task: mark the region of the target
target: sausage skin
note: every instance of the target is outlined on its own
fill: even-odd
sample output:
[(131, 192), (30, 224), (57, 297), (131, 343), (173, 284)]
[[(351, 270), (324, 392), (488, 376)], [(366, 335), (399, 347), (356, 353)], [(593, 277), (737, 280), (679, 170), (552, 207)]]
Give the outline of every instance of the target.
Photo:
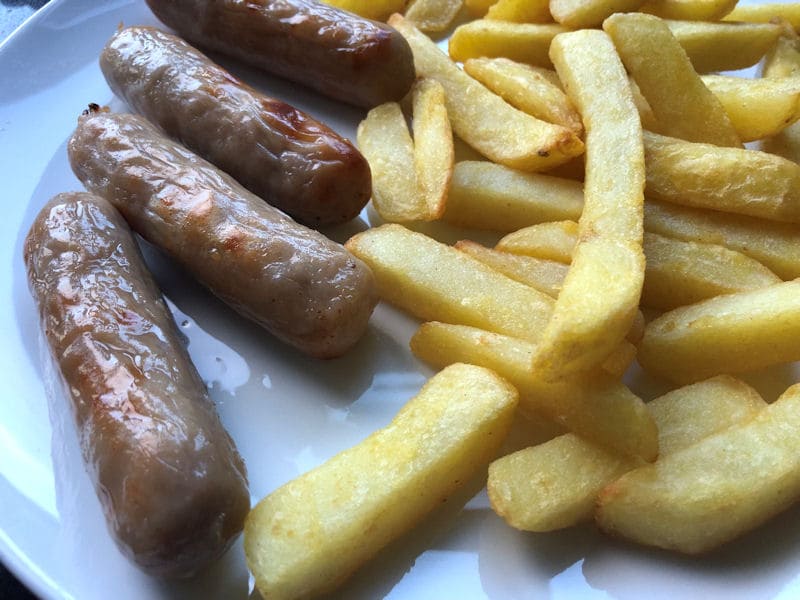
[(112, 534), (122, 551), (145, 571), (158, 576), (189, 576), (222, 554), (241, 530), (250, 502), (243, 462), (219, 419), (205, 387), (182, 344), (172, 317), (146, 267), (127, 224), (115, 209), (103, 199), (83, 192), (57, 195), (40, 211), (25, 240), (24, 255), (31, 291), (38, 304), (45, 335), (65, 381), (79, 433), (81, 449)]
[(101, 70), (114, 93), (173, 137), (233, 177), (246, 188), (299, 221), (313, 227), (343, 223), (355, 217), (369, 200), (371, 193), (371, 175), (367, 161), (351, 143), (305, 113), (279, 100), (266, 97), (238, 80), (181, 39), (151, 27), (130, 27), (117, 32), (106, 45), (100, 57)]
[(284, 341), (319, 359), (337, 357), (347, 350), (363, 335), (378, 297), (370, 269), (341, 246), (317, 232), (298, 224), (248, 191), (230, 177), (179, 144), (168, 139), (142, 117), (90, 109), (82, 117), (67, 147), (73, 171), (88, 189), (113, 203), (135, 231), (171, 256), (221, 299)]
[(313, 0), (147, 0), (147, 4), (160, 20), (194, 45), (228, 55), (266, 71), (310, 87), (329, 97), (358, 106), (369, 108), (388, 101), (400, 100), (408, 91), (415, 78), (413, 55), (407, 42), (398, 32), (389, 26)]

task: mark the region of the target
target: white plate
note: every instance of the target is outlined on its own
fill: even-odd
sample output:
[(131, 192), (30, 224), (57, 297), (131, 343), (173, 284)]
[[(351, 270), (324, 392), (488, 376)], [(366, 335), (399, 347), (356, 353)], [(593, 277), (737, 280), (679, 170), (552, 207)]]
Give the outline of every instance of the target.
[[(81, 188), (66, 162), (65, 143), (81, 110), (91, 101), (124, 108), (114, 100), (97, 66), (97, 54), (118, 24), (156, 24), (155, 20), (141, 1), (54, 0), (0, 48), (0, 173), (5, 183), (3, 217), (0, 221), (0, 287), (7, 310), (0, 315), (0, 374), (6, 390), (0, 410), (0, 559), (43, 598), (109, 599), (247, 598), (251, 591), (240, 542), (204, 576), (189, 582), (163, 583), (141, 574), (120, 555), (106, 531), (97, 500), (81, 463), (74, 428), (47, 361), (40, 360), (41, 342), (36, 314), (28, 292), (21, 257), (21, 241), (38, 209), (55, 193)], [(709, 558), (689, 559), (610, 541), (587, 527), (549, 535), (520, 534), (505, 525), (489, 508), (486, 496), (472, 487), (373, 560), (337, 596), (345, 598), (644, 598), (715, 597), (738, 598), (800, 597), (800, 511), (791, 511)], [(344, 359), (322, 363), (303, 357), (250, 326), (150, 250), (146, 255), (190, 342), (190, 350), (249, 469), (253, 502), (385, 424), (431, 373), (408, 353), (407, 341), (416, 323), (391, 309), (379, 306), (366, 338)], [(360, 111), (326, 102), (303, 90), (222, 61), (242, 77), (318, 116), (352, 139)], [(787, 385), (788, 370), (767, 373), (754, 379), (770, 398)], [(346, 227), (333, 235), (344, 239), (355, 229)]]

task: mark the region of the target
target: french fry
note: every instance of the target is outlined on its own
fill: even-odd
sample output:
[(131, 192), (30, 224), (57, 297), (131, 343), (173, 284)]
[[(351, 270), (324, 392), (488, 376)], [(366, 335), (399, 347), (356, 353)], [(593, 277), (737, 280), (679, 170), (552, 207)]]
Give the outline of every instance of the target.
[(574, 221), (565, 220), (557, 222), (547, 222), (526, 227), (505, 236), (496, 244), (495, 249), (500, 251), (555, 261), (565, 264), (570, 264), (578, 236), (578, 224)]
[(793, 225), (714, 211), (693, 208), (647, 200), (644, 210), (645, 231), (682, 240), (721, 245), (751, 257), (764, 265), (784, 280), (800, 277), (800, 231)]
[(453, 136), (445, 105), (444, 89), (437, 80), (423, 78), (417, 80), (412, 88), (414, 147), (414, 167), (418, 183), (425, 202), (426, 210), (422, 220), (431, 220), (440, 218), (445, 210), (447, 197), (454, 166), (454, 157)]
[(747, 23), (676, 21), (667, 22), (673, 34), (686, 52), (698, 74), (743, 69), (756, 64), (773, 45), (780, 34), (782, 28), (778, 25), (766, 23)]
[[(776, 135), (788, 126), (800, 119), (800, 82), (789, 79), (749, 79), (716, 75), (707, 75), (702, 78), (703, 82), (723, 106), (739, 138), (745, 142), (757, 140)], [(665, 130), (658, 132), (668, 135)]]
[(402, 12), (406, 4), (406, 0), (322, 0), (327, 4), (352, 12), (366, 18), (382, 21), (386, 21), (391, 14), (398, 12)]
[(463, 0), (412, 0), (405, 12), (405, 17), (414, 23), (416, 27), (422, 31), (432, 33), (444, 31), (449, 28), (464, 4)]
[(787, 21), (796, 29), (800, 29), (800, 5), (796, 2), (788, 2), (784, 3), (764, 3), (747, 5), (743, 4), (736, 7), (723, 19), (727, 21), (739, 21), (757, 23), (770, 23), (777, 18)]
[(572, 29), (590, 28), (600, 25), (606, 18), (615, 13), (622, 13), (635, 10), (643, 4), (644, 0), (550, 0), (550, 11), (555, 21)]
[(378, 292), (382, 298), (422, 319), (465, 324), (525, 339), (537, 340), (541, 329), (552, 314), (553, 300), (549, 296), (511, 279), (462, 252), (398, 225), (385, 225), (354, 235), (345, 246), (370, 266), (375, 277)]
[(549, 23), (553, 20), (549, 10), (549, 0), (499, 0), (489, 8), (486, 14), (486, 19), (491, 19), (504, 21), (528, 23)]
[(679, 383), (688, 383), (722, 373), (744, 373), (777, 364), (800, 360), (800, 279), (752, 291), (720, 296), (670, 311), (647, 324), (644, 336), (639, 346), (638, 361), (644, 369), (654, 375)]
[(245, 555), (259, 590), (265, 598), (306, 598), (334, 589), (387, 543), (411, 528), (477, 472), (497, 452), (512, 423), (517, 401), (517, 391), (489, 370), (467, 365), (454, 365), (434, 376), (386, 427), (304, 475), (294, 479), (259, 502), (247, 518), (244, 530)]
[[(774, 47), (765, 57), (763, 65), (763, 77), (773, 80), (781, 80), (785, 78), (796, 78), (800, 73), (800, 38), (791, 26), (784, 22), (782, 33)], [(762, 142), (761, 149), (795, 162), (800, 162), (800, 123), (796, 122)], [(800, 23), (800, 13), (798, 17)]]
[(464, 4), (469, 14), (476, 18), (484, 17), (488, 10), (497, 0), (464, 0)]
[(466, 362), (492, 369), (513, 384), (520, 391), (520, 407), (523, 411), (546, 416), (590, 440), (628, 456), (636, 456), (646, 460), (653, 460), (658, 452), (656, 427), (644, 403), (616, 378), (601, 374), (577, 377), (557, 382), (545, 381), (540, 375), (530, 370), (530, 362), (536, 346), (531, 343), (470, 327), (431, 322), (422, 325), (412, 337), (411, 348), (414, 355), (438, 369), (453, 362)]
[(706, 552), (757, 526), (788, 507), (800, 498), (800, 387), (792, 386), (778, 400), (764, 409), (750, 421), (730, 428), (689, 447), (671, 454), (653, 464), (631, 471), (605, 488), (600, 494), (596, 518), (598, 525), (607, 532), (645, 544), (692, 554)]
[(583, 194), (582, 185), (575, 181), (542, 174), (525, 173), (486, 161), (464, 161), (455, 164), (443, 220), (460, 226), (499, 231), (511, 231), (536, 223), (568, 219), (578, 220), (583, 206)]
[(583, 136), (583, 126), (580, 116), (566, 95), (559, 86), (553, 83), (545, 70), (502, 58), (478, 58), (465, 61), (463, 70), (513, 106), (539, 119), (566, 127), (579, 136)]
[[(591, 519), (598, 493), (607, 485), (625, 473), (642, 465), (639, 461), (613, 452), (572, 433), (568, 433), (546, 442), (497, 459), (490, 466), (487, 487), (492, 508), (512, 526), (522, 530), (544, 532), (572, 526)], [(718, 377), (675, 390), (648, 403), (647, 407), (654, 419), (659, 431), (659, 459), (736, 424), (750, 421), (766, 404), (756, 391), (742, 382), (728, 376)]]
[(786, 159), (764, 152), (689, 142), (644, 132), (648, 198), (785, 222), (800, 222), (800, 166)]
[(581, 113), (586, 129), (587, 160), (584, 207), (579, 223), (579, 240), (574, 252), (572, 263), (555, 306), (553, 316), (547, 323), (533, 361), (533, 368), (542, 370), (548, 378), (558, 379), (591, 370), (604, 361), (627, 335), (637, 311), (645, 269), (642, 247), (642, 215), (644, 176), (644, 152), (640, 141), (641, 125), (632, 97), (627, 76), (608, 35), (599, 31), (585, 30), (556, 36), (551, 46), (551, 57), (565, 88)]
[(558, 296), (568, 269), (567, 265), (554, 261), (527, 256), (513, 254), (487, 248), (477, 243), (465, 240), (456, 243), (454, 247), (459, 250), (466, 253), (490, 267), (519, 282), (534, 288), (554, 298)]
[(650, 0), (642, 4), (641, 11), (666, 19), (694, 21), (717, 21), (732, 11), (736, 5), (738, 0)]
[(604, 21), (603, 28), (611, 37), (622, 61), (648, 102), (659, 124), (659, 131), (666, 135), (690, 141), (710, 143), (722, 146), (741, 147), (741, 141), (720, 101), (706, 86), (695, 71), (685, 52), (672, 34), (666, 23), (657, 17), (641, 13), (614, 14)]
[(643, 129), (659, 133), (661, 132), (658, 121), (651, 107), (634, 80), (630, 77), (629, 81), (635, 105), (639, 114)]
[(450, 57), (455, 61), (463, 62), (470, 58), (491, 57), (503, 57), (519, 62), (546, 68), (553, 68), (548, 52), (552, 40), (556, 35), (570, 30), (560, 25), (549, 24), (514, 23), (487, 19), (481, 19), (458, 26), (449, 40), (448, 49)]
[(541, 170), (566, 162), (571, 158), (583, 153), (583, 143), (575, 134), (566, 128), (541, 121), (514, 108), (461, 70), (438, 48), (432, 40), (399, 15), (393, 15), (389, 21), (408, 41), (412, 49), (418, 76), (430, 77), (439, 81), (445, 89), (446, 107), (453, 129), (458, 136), (488, 158), (510, 167), (528, 171)]

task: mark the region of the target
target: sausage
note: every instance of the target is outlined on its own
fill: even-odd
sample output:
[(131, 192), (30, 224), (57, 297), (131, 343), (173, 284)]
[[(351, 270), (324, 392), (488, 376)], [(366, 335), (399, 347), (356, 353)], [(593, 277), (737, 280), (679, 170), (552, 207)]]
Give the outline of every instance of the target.
[(250, 504), (244, 464), (219, 419), (205, 387), (180, 340), (175, 323), (145, 265), (128, 226), (116, 210), (104, 199), (83, 192), (57, 195), (40, 211), (25, 240), (24, 255), (31, 291), (38, 304), (42, 324), (53, 355), (63, 376), (78, 429), (81, 448), (110, 530), (121, 550), (145, 571), (158, 576), (189, 576), (220, 556), (240, 532)]
[(88, 189), (114, 203), (134, 230), (173, 258), (225, 302), (284, 341), (313, 356), (321, 358), (340, 356), (363, 335), (378, 297), (370, 269), (341, 246), (316, 231), (304, 227), (250, 193), (230, 177), (179, 144), (168, 139), (142, 117), (93, 109), (80, 117), (78, 126), (67, 145), (73, 171)]
[(404, 38), (391, 27), (313, 0), (147, 0), (147, 4), (160, 20), (194, 45), (228, 55), (261, 69), (312, 88), (331, 98), (362, 107), (370, 108), (382, 103), (401, 99), (408, 91), (415, 77), (412, 51)]
[(151, 27), (131, 27), (117, 32), (106, 45), (100, 57), (101, 69), (114, 93), (164, 131), (232, 176), (246, 188), (299, 221), (313, 227), (339, 224), (354, 218), (369, 200), (371, 193), (371, 175), (367, 161), (351, 143), (308, 115), (282, 101), (266, 97), (244, 84), (179, 38)]

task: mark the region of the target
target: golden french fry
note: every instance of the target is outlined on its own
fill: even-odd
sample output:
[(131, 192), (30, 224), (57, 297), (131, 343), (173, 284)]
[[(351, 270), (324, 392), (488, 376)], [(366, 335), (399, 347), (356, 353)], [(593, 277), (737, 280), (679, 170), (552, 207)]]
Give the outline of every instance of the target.
[(540, 331), (552, 313), (553, 301), (549, 296), (511, 279), (462, 252), (398, 225), (384, 225), (355, 235), (347, 242), (346, 247), (370, 266), (375, 277), (378, 291), (382, 298), (424, 320), (438, 320), (469, 325), (525, 339), (538, 340)]
[(659, 124), (659, 131), (666, 135), (690, 141), (711, 143), (723, 146), (741, 147), (741, 142), (729, 118), (720, 101), (704, 84), (695, 71), (685, 52), (672, 34), (665, 22), (655, 16), (641, 13), (614, 14), (604, 21), (603, 27), (612, 39), (622, 61), (648, 102)]
[[(800, 118), (800, 82), (792, 79), (749, 79), (716, 75), (707, 75), (702, 78), (703, 82), (721, 103), (729, 117), (740, 139), (745, 142), (753, 141), (775, 135)], [(659, 133), (667, 133), (662, 129)]]
[(459, 361), (480, 365), (493, 370), (513, 384), (520, 391), (520, 408), (527, 412), (546, 416), (590, 440), (629, 456), (637, 456), (645, 460), (653, 460), (658, 452), (656, 427), (644, 403), (616, 378), (603, 374), (580, 376), (557, 382), (545, 381), (540, 374), (530, 371), (530, 362), (536, 346), (525, 341), (471, 327), (432, 322), (423, 324), (413, 336), (411, 342), (412, 353), (437, 368)]
[(466, 365), (454, 365), (431, 378), (414, 399), (404, 406), (389, 425), (318, 467), (284, 485), (259, 502), (246, 519), (244, 531), (245, 554), (259, 590), (265, 598), (307, 598), (334, 589), (386, 544), (411, 528), (468, 480), (497, 452), (512, 423), (518, 394), (509, 384), (487, 369)]
[(764, 265), (784, 280), (800, 277), (800, 231), (793, 225), (714, 211), (693, 208), (648, 200), (645, 204), (644, 215), (645, 230), (681, 240), (721, 245), (751, 257)]
[(587, 165), (584, 189), (584, 207), (579, 223), (579, 238), (567, 276), (534, 358), (533, 367), (556, 379), (591, 370), (604, 361), (627, 335), (637, 311), (644, 275), (645, 263), (642, 248), (642, 216), (644, 177), (644, 154), (640, 138), (641, 126), (624, 68), (608, 35), (600, 31), (586, 30), (558, 35), (553, 41), (550, 52), (560, 78), (581, 113), (586, 129)]
[(498, 1), (496, 0), (464, 0), (464, 4), (470, 14), (475, 18), (483, 17), (492, 5)]
[(464, 70), (471, 76), (499, 95), (511, 105), (539, 119), (566, 127), (580, 137), (583, 133), (583, 125), (580, 116), (564, 92), (545, 74), (546, 70), (515, 62), (505, 58), (476, 58), (465, 61)]
[[(781, 80), (781, 78), (794, 78), (800, 75), (800, 38), (791, 26), (784, 22), (782, 33), (774, 47), (765, 58), (763, 66), (763, 76), (770, 79)], [(796, 122), (762, 142), (761, 149), (795, 162), (800, 162), (800, 123)], [(798, 11), (798, 22), (800, 22), (800, 11)]]
[(554, 298), (558, 296), (568, 269), (567, 265), (554, 261), (527, 256), (513, 254), (487, 248), (477, 243), (466, 240), (456, 242), (455, 248), (466, 253), (490, 267), (519, 282), (534, 288)]
[(463, 0), (412, 0), (405, 12), (405, 16), (408, 20), (413, 21), (416, 27), (422, 31), (427, 32), (439, 32), (444, 31), (449, 28), (452, 23), (464, 4)]
[(550, 11), (555, 21), (572, 29), (588, 28), (598, 26), (608, 17), (612, 14), (633, 11), (643, 4), (644, 0), (550, 0)]
[(786, 159), (764, 152), (734, 148), (724, 148), (709, 144), (694, 143), (644, 132), (648, 198), (785, 222), (800, 222), (800, 166)]
[(414, 145), (403, 114), (398, 103), (390, 102), (371, 109), (365, 120), (360, 123), (357, 132), (357, 144), (369, 163), (372, 174), (373, 187), (372, 200), (374, 207), (382, 218), (390, 222), (402, 222), (422, 219), (429, 213), (425, 197), (417, 181), (414, 158)]
[(354, 13), (366, 18), (382, 21), (386, 21), (390, 15), (396, 12), (402, 12), (406, 4), (406, 0), (321, 0), (326, 3)]
[(787, 21), (796, 29), (800, 29), (800, 4), (796, 2), (787, 2), (785, 3), (766, 3), (745, 5), (745, 4), (740, 5), (733, 9), (724, 19), (727, 21), (739, 21), (757, 23), (770, 23), (777, 18)]
[(605, 488), (599, 497), (596, 521), (604, 531), (642, 543), (692, 554), (708, 551), (755, 527), (785, 509), (800, 498), (800, 386), (792, 386), (779, 400), (763, 409), (750, 421), (737, 425), (663, 458), (653, 464), (631, 471)]
[(496, 244), (495, 249), (500, 251), (570, 264), (578, 236), (578, 224), (574, 221), (566, 220), (557, 222), (545, 222), (520, 229), (505, 236)]
[(720, 373), (744, 373), (772, 365), (800, 360), (800, 279), (751, 291), (716, 297), (691, 305), (678, 308), (666, 313), (647, 324), (644, 336), (639, 346), (639, 362), (645, 370), (657, 376), (680, 383), (694, 382)]
[(412, 49), (418, 76), (430, 77), (439, 81), (445, 89), (447, 110), (453, 129), (459, 137), (490, 159), (510, 167), (528, 171), (541, 170), (566, 162), (571, 158), (583, 153), (583, 143), (575, 134), (566, 128), (539, 120), (514, 108), (461, 70), (436, 46), (434, 42), (400, 15), (393, 15), (389, 21), (408, 41)]
[(499, 231), (513, 231), (532, 224), (565, 219), (578, 219), (583, 208), (583, 194), (582, 185), (576, 181), (533, 173), (525, 173), (486, 161), (464, 161), (455, 164), (443, 220), (460, 226)]
[[(490, 466), (487, 487), (492, 508), (516, 529), (541, 532), (569, 527), (591, 518), (598, 493), (607, 485), (623, 474), (641, 465), (639, 461), (613, 452), (573, 434), (569, 433), (539, 445), (522, 450), (495, 460)], [(750, 421), (766, 404), (756, 391), (730, 376), (720, 376), (709, 380), (673, 391), (649, 403), (647, 407), (654, 419), (659, 431), (659, 457), (665, 456), (736, 424)]]
[(549, 23), (553, 20), (549, 10), (549, 0), (499, 0), (489, 8), (486, 14), (486, 19), (491, 19), (505, 21), (527, 23)]
[(694, 21), (717, 21), (732, 11), (736, 5), (738, 0), (648, 0), (639, 10), (666, 19)]
[(414, 164), (417, 179), (427, 210), (422, 220), (431, 220), (440, 218), (444, 212), (454, 166), (454, 157), (453, 136), (445, 105), (444, 89), (437, 80), (423, 78), (416, 81), (412, 89), (413, 106)]
[(570, 30), (560, 25), (549, 24), (514, 23), (487, 19), (481, 19), (461, 25), (455, 29), (448, 43), (449, 56), (456, 61), (463, 62), (470, 58), (489, 57), (504, 57), (519, 62), (541, 67), (553, 68), (548, 53), (550, 45), (554, 36)]
[(782, 27), (773, 24), (683, 21), (667, 21), (670, 29), (689, 57), (697, 73), (705, 73), (743, 69), (756, 64), (773, 45), (780, 34)]

